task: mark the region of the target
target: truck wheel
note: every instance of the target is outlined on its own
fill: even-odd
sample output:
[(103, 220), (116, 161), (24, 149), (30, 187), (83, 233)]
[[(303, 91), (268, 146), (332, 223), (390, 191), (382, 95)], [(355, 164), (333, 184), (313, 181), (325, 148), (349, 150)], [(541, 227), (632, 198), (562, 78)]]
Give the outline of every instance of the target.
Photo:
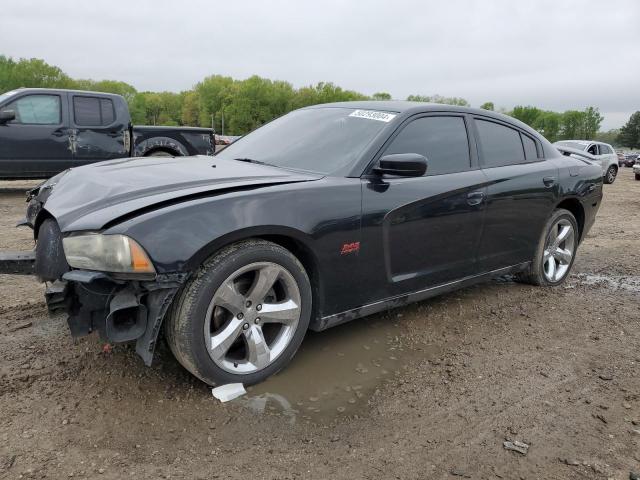
[(145, 156), (164, 157), (171, 157), (176, 156), (171, 153), (163, 150), (157, 150)]
[(529, 270), (518, 274), (515, 278), (521, 282), (541, 286), (554, 286), (563, 283), (566, 279), (572, 267), (578, 245), (578, 238), (579, 232), (577, 223), (572, 213), (564, 209), (556, 209), (547, 222), (542, 232), (536, 253)]
[(604, 183), (608, 184), (612, 184), (615, 180), (617, 175), (618, 169), (615, 165), (611, 165), (608, 169), (605, 175), (604, 179)]
[(255, 384), (278, 372), (291, 360), (303, 340), (310, 321), (312, 298), (309, 278), (304, 268), (294, 255), (279, 245), (262, 240), (247, 240), (226, 247), (204, 263), (197, 274), (187, 284), (174, 302), (165, 326), (168, 344), (178, 361), (195, 376), (210, 385), (232, 383)]

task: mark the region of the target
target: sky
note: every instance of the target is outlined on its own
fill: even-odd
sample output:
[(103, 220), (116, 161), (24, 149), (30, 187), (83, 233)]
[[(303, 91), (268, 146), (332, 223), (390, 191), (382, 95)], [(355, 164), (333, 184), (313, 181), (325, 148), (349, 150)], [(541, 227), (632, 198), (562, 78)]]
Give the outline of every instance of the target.
[(491, 100), (498, 107), (511, 108), (516, 105), (531, 105), (558, 111), (596, 106), (605, 116), (601, 130), (621, 127), (633, 112), (640, 109), (640, 0), (323, 0), (224, 0), (119, 0), (99, 1), (75, 0), (2, 0), (0, 20), (0, 54), (14, 57), (41, 58), (75, 78), (112, 79), (125, 81), (140, 90), (177, 91), (188, 89), (207, 75), (219, 74), (241, 79), (255, 74), (272, 79), (285, 80), (299, 87), (326, 81), (367, 94), (387, 92), (401, 100), (412, 94), (465, 97), (474, 107)]

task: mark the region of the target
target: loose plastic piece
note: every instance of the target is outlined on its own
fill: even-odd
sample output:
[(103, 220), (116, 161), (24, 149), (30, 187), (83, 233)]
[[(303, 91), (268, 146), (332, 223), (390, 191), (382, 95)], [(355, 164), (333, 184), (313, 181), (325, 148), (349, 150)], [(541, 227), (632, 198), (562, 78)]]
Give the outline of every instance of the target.
[(523, 455), (526, 455), (528, 451), (529, 447), (529, 445), (525, 443), (516, 440), (512, 442), (511, 441), (507, 441), (503, 442), (503, 445), (505, 449), (515, 451)]
[(224, 403), (246, 394), (246, 391), (242, 383), (233, 383), (220, 386), (212, 389), (212, 393), (214, 397)]

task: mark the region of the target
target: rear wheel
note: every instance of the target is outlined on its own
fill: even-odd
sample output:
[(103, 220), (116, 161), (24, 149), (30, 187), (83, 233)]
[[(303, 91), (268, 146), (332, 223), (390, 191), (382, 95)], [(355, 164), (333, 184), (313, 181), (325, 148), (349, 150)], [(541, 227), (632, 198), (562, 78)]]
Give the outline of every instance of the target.
[(300, 262), (287, 250), (273, 243), (260, 240), (251, 240), (238, 243), (224, 249), (204, 264), (199, 274), (186, 285), (181, 295), (174, 304), (166, 324), (167, 339), (171, 349), (178, 360), (186, 369), (208, 384), (242, 383), (250, 385), (262, 381), (282, 368), (289, 362), (302, 342), (309, 323), (311, 310), (311, 288), (307, 274)]
[(518, 275), (519, 280), (539, 286), (551, 286), (558, 285), (565, 281), (572, 267), (578, 245), (579, 232), (577, 223), (572, 213), (563, 209), (557, 209), (551, 216), (547, 222), (540, 238), (536, 254), (528, 271)]
[(611, 165), (607, 170), (607, 171), (604, 177), (604, 183), (608, 184), (612, 184), (615, 180), (617, 175), (618, 169), (615, 165)]
[(640, 180), (640, 174), (636, 173), (635, 176), (635, 180)]
[(161, 150), (157, 150), (153, 152), (147, 155), (147, 156), (164, 157), (171, 157), (175, 156), (175, 155), (167, 151)]

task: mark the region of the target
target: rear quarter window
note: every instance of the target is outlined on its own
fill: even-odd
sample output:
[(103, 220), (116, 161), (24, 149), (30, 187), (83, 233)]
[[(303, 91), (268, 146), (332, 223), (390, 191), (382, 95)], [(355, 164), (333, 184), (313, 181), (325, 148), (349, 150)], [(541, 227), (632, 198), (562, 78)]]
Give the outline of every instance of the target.
[(74, 96), (73, 100), (74, 118), (75, 123), (80, 126), (105, 126), (114, 122), (115, 118), (114, 108), (112, 100), (104, 98), (83, 96)]

